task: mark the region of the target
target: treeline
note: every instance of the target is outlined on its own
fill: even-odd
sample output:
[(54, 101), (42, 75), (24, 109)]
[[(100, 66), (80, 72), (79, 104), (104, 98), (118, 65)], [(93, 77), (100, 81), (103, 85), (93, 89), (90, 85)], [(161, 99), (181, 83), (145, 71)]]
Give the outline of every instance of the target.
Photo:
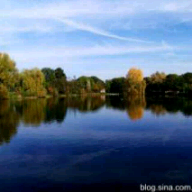
[(192, 93), (192, 73), (186, 73), (181, 75), (173, 74), (169, 74), (167, 75), (164, 73), (157, 72), (153, 74), (149, 77), (145, 78), (146, 84), (147, 84), (146, 93), (151, 94), (178, 94), (191, 95)]
[(0, 53), (0, 99), (6, 99), (12, 96), (21, 96), (29, 97), (33, 96), (38, 97), (44, 97), (48, 94), (53, 96), (57, 96), (61, 94), (66, 94), (64, 95), (73, 94), (77, 94), (100, 93), (104, 93), (108, 92), (115, 93), (120, 93), (124, 91), (129, 94), (144, 94), (145, 92), (146, 84), (143, 77), (142, 71), (137, 69), (130, 69), (125, 79), (125, 84), (123, 79), (108, 81), (105, 82), (98, 78), (94, 76), (89, 77), (83, 76), (76, 79), (75, 76), (72, 80), (67, 79), (66, 75), (63, 69), (59, 68), (55, 69), (48, 68), (44, 68), (41, 70), (37, 68), (32, 69), (28, 69), (21, 72), (20, 73), (16, 67), (16, 63), (10, 58), (8, 54)]
[(19, 72), (16, 67), (16, 63), (10, 58), (8, 54), (0, 53), (0, 99), (6, 99), (13, 95), (21, 96), (26, 96), (45, 97), (48, 93), (48, 95), (57, 96), (62, 94), (66, 95), (75, 94), (82, 95), (92, 93), (118, 93), (126, 95), (130, 95), (161, 94), (179, 94), (192, 95), (192, 73), (186, 73), (182, 75), (172, 74), (168, 74), (157, 72), (153, 74), (149, 77), (144, 78), (141, 70), (135, 68), (131, 68), (128, 72), (125, 77), (114, 78), (114, 79), (104, 81), (94, 76), (89, 77), (83, 76), (78, 78), (68, 79), (63, 69), (61, 68), (54, 69), (48, 68), (44, 68), (41, 70), (36, 68)]
[(68, 81), (65, 73), (63, 69), (59, 68), (55, 69), (48, 68), (44, 68), (41, 70), (37, 68), (24, 70), (20, 73), (16, 67), (16, 63), (10, 58), (8, 54), (0, 53), (0, 99), (6, 99), (13, 95), (31, 97), (31, 96), (40, 97), (45, 97), (48, 93), (48, 95), (57, 96), (61, 94), (77, 94), (96, 93), (105, 92), (105, 83), (100, 79), (94, 76), (88, 77), (83, 76), (78, 78), (79, 79), (74, 78)]
[[(133, 83), (133, 80), (130, 80), (129, 84), (127, 81), (127, 77), (123, 77), (111, 79), (106, 81), (106, 88), (107, 92), (118, 93), (129, 93), (130, 88), (132, 87), (132, 92), (133, 94), (137, 94), (137, 90), (141, 90), (141, 89), (148, 95), (192, 95), (192, 73), (186, 73), (181, 75), (173, 74), (166, 74), (162, 72), (156, 72), (149, 77), (145, 77), (140, 83)], [(133, 72), (134, 77), (138, 77), (137, 76)], [(133, 87), (133, 86), (135, 85), (135, 91)], [(143, 88), (140, 89), (139, 86)], [(132, 68), (130, 71), (133, 70)]]

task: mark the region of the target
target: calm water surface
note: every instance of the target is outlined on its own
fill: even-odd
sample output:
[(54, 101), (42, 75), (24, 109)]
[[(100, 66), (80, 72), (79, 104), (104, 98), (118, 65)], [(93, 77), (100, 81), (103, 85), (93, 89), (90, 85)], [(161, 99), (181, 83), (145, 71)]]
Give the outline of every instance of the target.
[(192, 184), (192, 101), (180, 98), (149, 99), (141, 98), (129, 98), (126, 100), (120, 97), (107, 97), (106, 96), (91, 98), (68, 98), (59, 100), (47, 99), (17, 101), (13, 102), (5, 101), (0, 102), (0, 192), (9, 191), (28, 191), (96, 191), (103, 189), (114, 191), (128, 191), (133, 188), (139, 190), (139, 184)]

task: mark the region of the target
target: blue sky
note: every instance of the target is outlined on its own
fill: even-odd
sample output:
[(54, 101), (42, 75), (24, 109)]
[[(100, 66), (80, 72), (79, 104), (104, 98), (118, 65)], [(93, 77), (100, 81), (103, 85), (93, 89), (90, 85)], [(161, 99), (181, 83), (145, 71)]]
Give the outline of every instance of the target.
[(69, 78), (76, 77), (83, 75), (96, 75), (104, 80), (107, 79), (120, 76), (125, 76), (130, 67), (136, 67), (142, 69), (145, 76), (150, 75), (157, 71), (163, 71), (166, 73), (176, 73), (180, 74), (188, 71), (192, 71), (192, 0), (157, 0), (153, 2), (150, 0), (79, 0), (35, 0), (31, 1), (25, 0), (0, 0), (1, 5), (0, 10), (0, 52), (8, 52), (16, 62), (19, 70), (36, 67), (42, 68), (47, 67), (55, 68), (62, 67)]

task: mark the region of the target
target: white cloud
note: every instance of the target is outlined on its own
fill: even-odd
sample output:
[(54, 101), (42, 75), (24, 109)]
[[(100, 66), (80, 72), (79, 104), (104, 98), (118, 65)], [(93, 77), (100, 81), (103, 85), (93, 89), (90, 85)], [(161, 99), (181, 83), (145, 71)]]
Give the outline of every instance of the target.
[[(164, 58), (177, 56), (180, 53), (187, 54), (187, 49), (183, 39), (188, 40), (189, 34), (185, 28), (177, 27), (173, 27), (182, 22), (192, 22), (192, 0), (163, 0), (159, 1), (143, 0), (138, 0), (134, 2), (130, 0), (57, 0), (48, 2), (44, 0), (39, 1), (35, 0), (33, 2), (21, 0), (16, 1), (12, 0), (1, 1), (0, 14), (0, 48), (3, 52), (7, 50), (20, 66), (20, 68), (27, 67), (53, 65), (52, 61), (54, 60), (55, 64), (60, 65), (64, 63), (69, 66), (75, 64), (74, 60), (79, 60), (76, 63), (84, 65), (86, 60), (80, 62), (79, 59), (90, 59), (93, 65), (98, 65), (93, 59), (98, 58), (107, 57), (103, 65), (111, 66), (110, 63), (114, 63), (113, 59), (109, 60), (109, 58), (119, 57), (115, 62), (126, 56), (132, 57), (147, 58), (151, 56), (156, 57), (166, 55)], [(171, 46), (166, 42), (172, 42), (174, 45), (179, 44), (185, 47)], [(80, 33), (80, 30), (94, 34), (87, 37), (87, 33)], [(64, 33), (68, 30), (73, 31), (72, 33)], [(149, 44), (142, 44), (145, 42), (154, 42)], [(157, 29), (157, 33), (150, 29)], [(183, 33), (179, 33), (178, 30), (183, 30)], [(101, 69), (100, 74), (105, 76)], [(96, 36), (107, 37), (106, 39), (102, 38)], [(145, 68), (150, 70), (148, 65)], [(150, 63), (150, 67), (155, 64)], [(32, 43), (37, 44), (35, 47)], [(75, 30), (79, 30), (78, 34)], [(177, 33), (179, 37), (176, 39)], [(162, 37), (165, 41), (161, 41)], [(159, 29), (164, 29), (163, 32)], [(162, 63), (167, 63), (163, 60)], [(42, 35), (41, 33), (47, 33)]]
[(105, 36), (107, 37), (116, 39), (121, 40), (135, 42), (151, 43), (150, 41), (146, 41), (138, 39), (133, 38), (129, 38), (116, 35), (113, 34), (109, 32), (99, 29), (93, 27), (82, 23), (78, 23), (74, 21), (67, 19), (55, 18), (56, 20), (68, 25), (75, 28), (83, 31), (87, 31), (98, 35)]
[[(137, 13), (153, 11), (174, 12), (192, 12), (192, 0), (164, 0), (160, 1), (142, 0), (137, 0), (135, 3), (131, 0), (113, 0), (115, 1), (107, 0), (72, 0), (70, 1), (57, 1), (50, 3), (44, 2), (36, 3), (36, 5), (31, 7), (27, 4), (25, 8), (18, 8), (13, 10), (11, 9), (2, 9), (0, 15), (7, 17), (30, 18), (34, 18), (38, 19), (56, 17), (64, 17), (66, 18), (93, 15), (101, 15), (112, 16), (136, 14)], [(16, 2), (12, 1), (12, 5), (14, 6)]]
[[(140, 16), (142, 19), (144, 15), (145, 20), (139, 23), (139, 19), (134, 21), (133, 26), (137, 26), (135, 22), (139, 25), (145, 26), (151, 28), (157, 25), (153, 20), (153, 16), (150, 14), (157, 13), (155, 14), (163, 13), (171, 13), (176, 15), (178, 22), (183, 21), (186, 17), (186, 13), (192, 13), (192, 0), (169, 0), (155, 1), (153, 2), (149, 0), (137, 0), (135, 3), (131, 0), (121, 0), (117, 1), (105, 0), (72, 0), (70, 1), (65, 1), (61, 2), (56, 1), (51, 3), (43, 3), (42, 1), (30, 7), (27, 3), (25, 7), (19, 8), (18, 3), (16, 7), (14, 0), (9, 2), (12, 2), (12, 7), (8, 6), (9, 8), (5, 9), (0, 8), (0, 17), (3, 19), (9, 18), (18, 19), (25, 19), (29, 20), (34, 19), (39, 21), (46, 20), (50, 20), (59, 18), (62, 19), (65, 24), (69, 25), (73, 25), (75, 28), (92, 32), (95, 32), (95, 34), (104, 34), (106, 37), (108, 34), (105, 30), (101, 30), (103, 26), (98, 27), (102, 22), (107, 23), (113, 24), (117, 20), (119, 21), (119, 25), (127, 25), (121, 20), (133, 18)], [(112, 38), (125, 39), (118, 36), (109, 33)], [(162, 18), (161, 20), (162, 14), (159, 18), (160, 22), (166, 22), (169, 20)], [(74, 22), (74, 20), (83, 20), (83, 22)], [(86, 25), (81, 23), (92, 23)], [(88, 20), (90, 22), (85, 22)], [(25, 4), (25, 2), (21, 4)]]
[(161, 5), (160, 10), (164, 11), (173, 12), (192, 12), (192, 1), (190, 0), (183, 0), (185, 1), (181, 0), (183, 1), (170, 1), (164, 2), (162, 6)]
[(21, 60), (22, 59), (33, 59), (40, 58), (38, 59), (53, 57), (66, 57), (70, 58), (81, 57), (104, 56), (119, 55), (123, 55), (137, 53), (155, 53), (172, 51), (174, 49), (180, 49), (177, 47), (173, 47), (166, 45), (163, 44), (159, 46), (158, 45), (148, 46), (102, 46), (82, 47), (44, 47), (40, 48), (36, 47), (33, 49), (24, 50), (18, 51), (19, 50), (11, 51), (10, 50), (11, 55), (12, 55), (17, 59)]

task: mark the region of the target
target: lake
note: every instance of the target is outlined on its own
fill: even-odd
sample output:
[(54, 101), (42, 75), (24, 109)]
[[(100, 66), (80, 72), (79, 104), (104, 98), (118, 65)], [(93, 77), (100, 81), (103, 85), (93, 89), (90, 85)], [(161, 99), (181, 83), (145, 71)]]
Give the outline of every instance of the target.
[(13, 101), (0, 101), (0, 191), (28, 192), (35, 191), (97, 191), (103, 189), (113, 191), (129, 191), (129, 189), (134, 189), (139, 191), (140, 184), (156, 185), (163, 184), (171, 185), (192, 183), (192, 100), (181, 98), (123, 98), (119, 96), (97, 96), (93, 97), (79, 97), (59, 99), (46, 99)]

